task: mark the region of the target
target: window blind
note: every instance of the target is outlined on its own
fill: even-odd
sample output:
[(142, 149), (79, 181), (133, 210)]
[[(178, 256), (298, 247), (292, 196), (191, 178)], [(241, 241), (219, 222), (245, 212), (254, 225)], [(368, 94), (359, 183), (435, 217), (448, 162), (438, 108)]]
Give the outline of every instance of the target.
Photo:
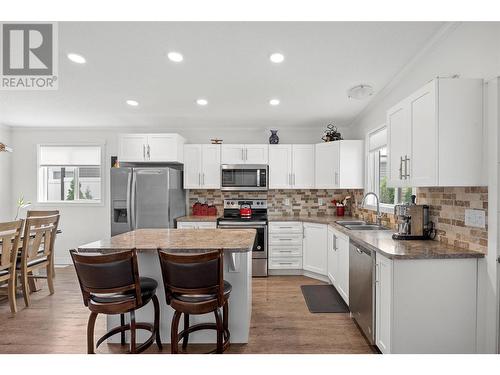
[(101, 166), (101, 150), (100, 146), (52, 146), (40, 146), (39, 155), (39, 166)]

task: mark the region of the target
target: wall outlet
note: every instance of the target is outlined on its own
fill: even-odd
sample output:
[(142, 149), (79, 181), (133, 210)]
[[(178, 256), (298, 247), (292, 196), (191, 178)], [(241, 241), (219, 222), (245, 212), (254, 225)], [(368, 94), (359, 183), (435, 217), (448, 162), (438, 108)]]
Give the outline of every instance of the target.
[(319, 198), (318, 201), (318, 203), (320, 206), (324, 205), (324, 199), (323, 198)]
[(465, 212), (465, 225), (467, 226), (481, 228), (485, 228), (486, 223), (485, 218), (485, 212), (484, 210), (472, 209), (466, 209)]
[(286, 206), (290, 206), (290, 200), (289, 198), (285, 198), (284, 201), (284, 205)]

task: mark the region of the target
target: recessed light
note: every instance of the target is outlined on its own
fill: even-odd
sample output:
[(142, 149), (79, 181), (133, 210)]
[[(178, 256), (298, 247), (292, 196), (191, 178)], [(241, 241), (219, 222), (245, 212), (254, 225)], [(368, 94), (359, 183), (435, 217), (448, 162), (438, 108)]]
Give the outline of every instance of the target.
[(206, 99), (200, 98), (196, 100), (196, 103), (200, 106), (205, 106), (209, 103), (208, 102)]
[(86, 63), (86, 59), (82, 56), (78, 54), (74, 53), (68, 53), (67, 55), (68, 59), (75, 63), (82, 64)]
[(172, 51), (167, 54), (168, 59), (174, 62), (182, 62), (183, 60), (183, 56), (182, 54), (178, 52)]
[(278, 64), (283, 62), (285, 58), (283, 54), (279, 53), (274, 53), (270, 55), (270, 61), (274, 63)]
[(126, 100), (126, 104), (130, 106), (136, 107), (140, 104), (135, 100)]
[(369, 85), (364, 84), (360, 84), (351, 88), (347, 91), (348, 98), (353, 99), (357, 99), (359, 100), (364, 99), (372, 95), (373, 95), (374, 91), (373, 87)]
[(280, 104), (280, 100), (278, 99), (271, 99), (269, 102), (270, 105), (273, 106), (278, 106)]

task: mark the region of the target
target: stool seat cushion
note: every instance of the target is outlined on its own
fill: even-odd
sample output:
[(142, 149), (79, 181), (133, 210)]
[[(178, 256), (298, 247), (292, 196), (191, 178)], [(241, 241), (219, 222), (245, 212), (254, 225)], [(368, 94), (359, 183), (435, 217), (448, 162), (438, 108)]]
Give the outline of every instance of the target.
[[(135, 294), (132, 290), (125, 293), (99, 294), (100, 295), (95, 294), (91, 295), (91, 301), (98, 303), (115, 303), (133, 299), (135, 298)], [(145, 277), (140, 277), (139, 280), (141, 289), (141, 293), (142, 305), (146, 305), (155, 294), (158, 285), (157, 281), (151, 278)]]
[[(193, 303), (204, 302), (217, 299), (217, 295), (215, 294), (192, 295), (184, 294), (175, 294), (174, 293), (173, 298), (184, 302)], [(227, 298), (232, 290), (232, 285), (228, 282), (224, 280), (224, 296)]]

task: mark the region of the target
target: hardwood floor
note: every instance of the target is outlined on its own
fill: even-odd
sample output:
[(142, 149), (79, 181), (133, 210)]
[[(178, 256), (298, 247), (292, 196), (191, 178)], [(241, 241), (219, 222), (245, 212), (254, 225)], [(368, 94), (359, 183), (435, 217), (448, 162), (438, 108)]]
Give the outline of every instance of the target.
[[(231, 345), (227, 353), (264, 353), (268, 354), (291, 353), (374, 353), (373, 348), (369, 346), (348, 314), (339, 313), (331, 314), (313, 314), (309, 313), (300, 289), (301, 285), (323, 283), (301, 276), (273, 276), (273, 277), (253, 279), (253, 309), (249, 344), (245, 345)], [(86, 326), (89, 313), (83, 304), (81, 294), (73, 267), (56, 269), (55, 294), (50, 297), (45, 282), (40, 283), (42, 289), (32, 295), (32, 307), (25, 308), (22, 298), (18, 298), (18, 312), (16, 316), (11, 316), (8, 300), (0, 300), (0, 353), (86, 353)], [(103, 344), (97, 352), (123, 352), (125, 349), (116, 344), (110, 345)], [(105, 333), (105, 316), (99, 316), (96, 326), (96, 338)], [(188, 350), (193, 353), (207, 350), (206, 345), (189, 345)], [(159, 351), (153, 345), (147, 352), (154, 353)], [(164, 345), (163, 352), (170, 353), (169, 345)]]

